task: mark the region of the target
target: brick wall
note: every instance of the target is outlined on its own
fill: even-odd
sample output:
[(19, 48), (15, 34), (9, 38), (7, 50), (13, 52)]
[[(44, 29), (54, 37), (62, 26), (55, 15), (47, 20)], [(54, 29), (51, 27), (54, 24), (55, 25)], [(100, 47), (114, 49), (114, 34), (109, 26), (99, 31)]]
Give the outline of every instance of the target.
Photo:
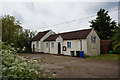
[(100, 44), (101, 52), (102, 54), (107, 53), (109, 53), (109, 51), (111, 48), (111, 44), (112, 40), (101, 40)]

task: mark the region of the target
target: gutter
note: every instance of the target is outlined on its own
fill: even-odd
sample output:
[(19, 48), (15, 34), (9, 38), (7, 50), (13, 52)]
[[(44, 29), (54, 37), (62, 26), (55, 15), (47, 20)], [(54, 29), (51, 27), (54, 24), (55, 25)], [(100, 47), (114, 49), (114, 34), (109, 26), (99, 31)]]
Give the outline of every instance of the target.
[(80, 49), (82, 52), (82, 40), (80, 39), (79, 38), (80, 42)]

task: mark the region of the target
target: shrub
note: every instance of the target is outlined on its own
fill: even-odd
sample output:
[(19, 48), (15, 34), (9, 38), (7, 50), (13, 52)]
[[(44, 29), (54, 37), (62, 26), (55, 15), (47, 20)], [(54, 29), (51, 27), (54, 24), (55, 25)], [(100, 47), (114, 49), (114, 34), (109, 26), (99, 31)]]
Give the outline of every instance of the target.
[[(2, 78), (5, 79), (11, 79), (15, 78), (13, 79), (18, 78), (23, 79), (27, 79), (27, 78), (31, 79), (46, 78), (51, 77), (53, 76), (49, 76), (47, 75), (49, 71), (46, 72), (42, 70), (42, 66), (39, 65), (38, 60), (33, 59), (29, 60), (22, 57), (14, 53), (16, 53), (16, 50), (9, 45), (10, 46), (7, 46), (3, 44), (2, 49)], [(41, 61), (40, 59), (39, 62)]]
[(33, 53), (30, 51), (17, 51), (17, 53)]
[(114, 53), (119, 53), (120, 55), (120, 42), (116, 42), (115, 46), (113, 48)]

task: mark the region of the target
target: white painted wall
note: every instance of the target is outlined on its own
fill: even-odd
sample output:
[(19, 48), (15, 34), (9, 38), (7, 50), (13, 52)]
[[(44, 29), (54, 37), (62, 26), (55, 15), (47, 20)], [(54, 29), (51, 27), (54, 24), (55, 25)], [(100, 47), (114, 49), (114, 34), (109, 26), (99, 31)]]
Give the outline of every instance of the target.
[(84, 51), (84, 54), (87, 54), (87, 39), (82, 39), (82, 50), (80, 51)]
[[(52, 41), (50, 43), (50, 53), (53, 54), (58, 54), (58, 45), (56, 41)], [(53, 42), (54, 44), (54, 49), (51, 44)]]
[[(57, 39), (56, 37), (56, 41), (47, 41), (43, 42), (44, 46), (44, 53), (57, 54), (58, 54), (58, 43), (60, 40), (61, 44), (61, 53), (62, 51), (62, 40), (63, 40), (61, 36), (60, 35)], [(46, 48), (46, 43), (49, 43), (49, 48)], [(54, 42), (54, 48), (52, 48), (51, 43)]]
[(55, 33), (51, 30), (47, 33), (47, 34), (43, 36), (44, 37), (40, 40), (41, 42), (41, 47), (40, 45), (41, 52), (44, 52), (44, 42), (43, 41), (51, 35)]
[[(43, 52), (46, 53), (51, 53), (49, 52), (50, 50), (49, 45), (50, 47), (50, 42), (46, 41), (47, 42), (43, 42), (43, 49), (44, 47)], [(46, 43), (48, 43), (48, 47), (46, 47)]]
[(33, 52), (33, 43), (35, 46), (35, 51), (37, 52), (41, 52), (40, 48), (41, 46), (41, 41), (38, 41), (39, 42), (39, 46), (37, 48), (37, 41), (33, 41), (32, 40), (32, 44), (31, 47)]
[[(75, 54), (76, 52), (77, 51), (80, 51), (80, 46), (81, 48), (80, 41), (81, 40), (64, 40), (63, 42), (63, 46), (66, 46), (66, 51), (63, 51), (63, 54), (66, 55), (71, 55), (70, 51), (76, 51), (74, 52)], [(67, 42), (71, 42), (71, 48), (67, 48)]]
[(43, 40), (44, 40), (50, 36), (51, 35), (55, 33), (51, 30), (47, 33), (47, 34), (43, 36), (44, 37), (40, 39), (42, 40), (39, 41), (39, 47), (37, 47), (36, 43), (37, 45), (37, 41), (32, 41), (32, 44), (31, 47), (33, 51), (33, 43), (35, 46), (35, 51), (38, 52), (44, 52), (44, 44)]
[[(87, 53), (88, 51), (87, 55), (91, 56), (95, 56), (100, 55), (100, 39), (97, 34), (94, 30), (94, 28), (87, 37)], [(96, 36), (96, 43), (92, 43), (91, 40), (91, 36)]]
[[(58, 54), (58, 43), (55, 41), (46, 41), (42, 44), (44, 44), (44, 53), (57, 54)], [(52, 48), (51, 43), (54, 42), (54, 48)], [(47, 42), (49, 45), (49, 47), (47, 49), (46, 44)]]
[[(41, 52), (54, 54), (58, 54), (58, 43), (60, 40), (61, 46), (61, 53), (65, 55), (71, 55), (70, 52), (71, 51), (75, 51), (76, 54), (76, 51), (81, 51), (81, 48), (82, 46), (82, 52), (83, 50), (84, 52), (84, 54), (91, 56), (95, 56), (100, 55), (100, 40), (97, 34), (94, 30), (92, 30), (89, 35), (88, 35), (86, 39), (84, 39), (78, 40), (80, 39), (72, 40), (63, 40), (62, 37), (59, 36), (56, 40), (57, 41), (47, 41), (43, 42), (43, 40), (44, 40), (51, 35), (54, 34), (52, 31), (48, 32), (41, 40), (40, 42), (39, 40), (39, 47), (37, 47), (36, 42), (38, 41), (33, 41), (31, 46), (33, 49), (33, 43), (35, 46), (35, 51), (37, 52)], [(96, 36), (96, 43), (91, 43), (91, 36)], [(67, 48), (67, 42), (71, 42), (71, 48)], [(54, 48), (51, 47), (51, 43), (54, 42)], [(66, 46), (66, 51), (63, 51), (63, 46)], [(48, 43), (49, 47), (47, 49), (46, 47), (46, 43)], [(81, 45), (81, 41), (82, 43), (82, 45), (81, 47)]]
[[(69, 52), (73, 51), (74, 51), (74, 52), (76, 56), (76, 51), (81, 51), (81, 42), (78, 38), (78, 40), (65, 40), (61, 42), (61, 54), (66, 55), (71, 55), (71, 53)], [(49, 49), (50, 49), (50, 54), (58, 54), (58, 42), (54, 41), (46, 42), (48, 41), (44, 42), (44, 51), (45, 53), (49, 53)], [(85, 53), (86, 55), (87, 51), (87, 41), (88, 40), (84, 39), (82, 41), (82, 49)], [(67, 42), (71, 42), (71, 48), (67, 48)], [(46, 43), (49, 43), (50, 48), (47, 48), (46, 47)], [(54, 42), (54, 48), (51, 47), (51, 43)], [(63, 51), (63, 46), (66, 46), (66, 51)]]

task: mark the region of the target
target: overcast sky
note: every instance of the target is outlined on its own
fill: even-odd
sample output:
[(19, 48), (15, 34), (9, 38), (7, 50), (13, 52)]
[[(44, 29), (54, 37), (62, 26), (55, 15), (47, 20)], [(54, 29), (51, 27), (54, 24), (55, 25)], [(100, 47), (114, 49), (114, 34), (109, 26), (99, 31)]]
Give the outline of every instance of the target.
[[(77, 30), (90, 28), (90, 24), (89, 21), (94, 20), (96, 16), (84, 19), (81, 19), (82, 18), (88, 17), (96, 14), (99, 10), (100, 8), (104, 8), (106, 10), (111, 10), (109, 14), (113, 20), (117, 21), (118, 23), (118, 10), (116, 10), (118, 7), (118, 2), (0, 2), (0, 15), (11, 14), (9, 15), (15, 16), (15, 18), (21, 22), (21, 26), (25, 28), (26, 29), (41, 31), (42, 31), (46, 30), (51, 29), (55, 32), (64, 32)], [(57, 24), (62, 23), (73, 20), (77, 20), (75, 19), (80, 19), (82, 20), (80, 20), (66, 24), (65, 24), (54, 26), (53, 25)], [(113, 11), (114, 10), (116, 11)]]

